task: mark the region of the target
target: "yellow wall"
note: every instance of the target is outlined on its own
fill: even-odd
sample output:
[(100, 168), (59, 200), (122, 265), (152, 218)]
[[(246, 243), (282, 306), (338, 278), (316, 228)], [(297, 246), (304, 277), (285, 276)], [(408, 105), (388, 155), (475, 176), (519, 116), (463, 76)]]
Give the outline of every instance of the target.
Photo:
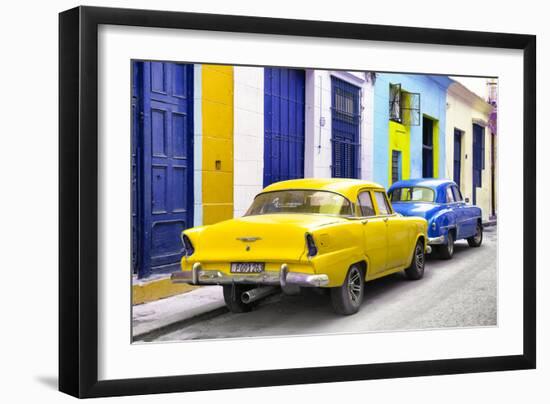
[(173, 284), (168, 276), (160, 279), (156, 279), (146, 282), (137, 282), (132, 285), (132, 303), (135, 305), (158, 300), (164, 298), (183, 293), (188, 292), (196, 288), (196, 286), (185, 284)]
[(391, 120), (389, 122), (389, 165), (389, 181), (391, 186), (392, 172), (392, 152), (393, 150), (401, 152), (401, 179), (408, 179), (410, 176), (410, 127)]
[(233, 90), (233, 66), (202, 65), (202, 127), (203, 131), (202, 142), (202, 186), (203, 224), (211, 224), (233, 217)]

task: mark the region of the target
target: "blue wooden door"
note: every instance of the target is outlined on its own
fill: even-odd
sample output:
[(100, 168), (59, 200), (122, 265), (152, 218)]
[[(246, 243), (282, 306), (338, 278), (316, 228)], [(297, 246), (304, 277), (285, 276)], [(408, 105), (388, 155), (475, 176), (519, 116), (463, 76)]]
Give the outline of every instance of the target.
[(462, 132), (456, 128), (454, 131), (454, 138), (453, 161), (453, 180), (460, 188), (461, 170), (461, 157), (462, 153), (461, 148), (461, 142)]
[(472, 200), (473, 204), (476, 204), (476, 187), (482, 187), (482, 171), (484, 167), (484, 129), (481, 125), (473, 124), (473, 157), (472, 161), (473, 169), (473, 179), (472, 183), (473, 189), (473, 196)]
[(422, 174), (423, 178), (433, 178), (433, 125), (433, 121), (427, 117), (423, 117), (423, 125), (422, 129), (423, 133), (422, 150)]
[(139, 239), (139, 222), (138, 209), (140, 204), (138, 202), (138, 167), (138, 150), (140, 150), (139, 140), (141, 131), (141, 121), (142, 115), (141, 111), (142, 103), (142, 87), (143, 63), (133, 63), (132, 70), (132, 92), (131, 105), (132, 111), (131, 134), (131, 213), (132, 235), (132, 265), (133, 273), (139, 273), (139, 262), (138, 253), (141, 247), (141, 243)]
[(264, 186), (280, 181), (299, 178), (303, 178), (304, 174), (305, 104), (305, 72), (301, 70), (278, 68), (264, 68), (264, 175), (263, 182)]
[(332, 166), (331, 164), (332, 177), (339, 178), (359, 178), (360, 169), (359, 164), (360, 106), (359, 88), (335, 77), (331, 77), (331, 81), (332, 105), (331, 109), (332, 113), (331, 126), (332, 135), (331, 139), (332, 147)]
[(193, 65), (156, 62), (134, 62), (134, 70), (141, 73), (134, 75), (135, 85), (136, 112), (139, 116), (133, 118), (136, 122), (136, 167), (135, 214), (137, 227), (136, 232), (136, 267), (140, 278), (155, 272), (171, 271), (177, 269), (183, 252), (180, 236), (181, 231), (193, 225), (193, 73)]

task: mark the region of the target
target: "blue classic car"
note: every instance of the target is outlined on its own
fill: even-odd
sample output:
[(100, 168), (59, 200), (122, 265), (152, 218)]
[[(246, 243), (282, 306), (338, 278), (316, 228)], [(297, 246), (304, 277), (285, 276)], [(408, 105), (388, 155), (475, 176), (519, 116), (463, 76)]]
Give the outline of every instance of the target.
[(440, 258), (450, 259), (454, 251), (454, 241), (465, 238), (471, 247), (477, 247), (481, 245), (483, 236), (482, 217), (482, 212), (480, 208), (471, 204), (464, 200), (456, 183), (450, 180), (425, 178), (405, 180), (396, 182), (389, 188), (388, 193), (395, 211), (405, 216), (417, 216), (424, 217), (428, 222), (428, 243), (437, 251)]

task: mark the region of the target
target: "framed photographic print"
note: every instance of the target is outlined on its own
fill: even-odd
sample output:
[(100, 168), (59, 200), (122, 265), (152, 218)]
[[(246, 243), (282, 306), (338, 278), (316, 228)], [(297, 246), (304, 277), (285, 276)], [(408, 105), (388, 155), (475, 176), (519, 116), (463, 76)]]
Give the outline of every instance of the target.
[(78, 398), (523, 369), (535, 368), (536, 253), (535, 173), (535, 36), (525, 35), (157, 11), (80, 7), (60, 13), (60, 390)]

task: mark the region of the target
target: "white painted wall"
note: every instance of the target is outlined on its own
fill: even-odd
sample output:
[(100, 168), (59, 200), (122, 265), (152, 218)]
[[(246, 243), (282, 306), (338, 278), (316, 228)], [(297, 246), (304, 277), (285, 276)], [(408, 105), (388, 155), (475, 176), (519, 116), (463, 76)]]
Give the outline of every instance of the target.
[(255, 195), (261, 191), (263, 187), (264, 120), (264, 68), (234, 66), (234, 217), (242, 216), (248, 208)]
[[(305, 177), (316, 177), (327, 178), (331, 177), (331, 132), (330, 128), (331, 116), (331, 90), (330, 75), (328, 71), (316, 70), (308, 70), (306, 73), (306, 103), (305, 126)], [(323, 117), (324, 124), (320, 121)]]
[[(446, 131), (448, 135), (446, 142), (446, 177), (453, 179), (454, 133), (455, 128), (463, 131), (461, 147), (462, 147), (461, 170), (461, 193), (473, 203), (472, 181), (473, 169), (472, 165), (473, 151), (473, 122), (486, 127), (491, 107), (476, 95), (470, 92), (458, 83), (454, 83), (449, 88), (447, 95)], [(488, 220), (491, 210), (491, 133), (487, 126), (485, 132), (485, 168), (482, 173), (482, 187), (478, 187), (476, 193), (476, 204), (482, 208), (484, 221)]]
[(202, 64), (194, 64), (193, 87), (193, 115), (194, 135), (193, 165), (194, 169), (193, 173), (194, 201), (194, 213), (193, 226), (199, 226), (203, 224), (202, 184), (202, 148), (203, 142), (202, 138), (203, 134), (202, 125)]
[(361, 105), (362, 109), (361, 122), (361, 179), (369, 181), (374, 181), (374, 83), (363, 73), (361, 73), (366, 81), (362, 85), (362, 96)]
[(374, 111), (373, 107), (374, 97), (374, 88), (371, 82), (366, 79), (365, 73), (359, 72), (316, 70), (306, 70), (306, 101), (305, 124), (305, 177), (314, 177), (331, 178), (332, 151), (331, 140), (331, 76), (337, 77), (359, 87), (361, 91), (361, 104), (362, 108), (360, 133), (361, 143), (361, 178), (371, 180), (373, 176), (373, 155)]

